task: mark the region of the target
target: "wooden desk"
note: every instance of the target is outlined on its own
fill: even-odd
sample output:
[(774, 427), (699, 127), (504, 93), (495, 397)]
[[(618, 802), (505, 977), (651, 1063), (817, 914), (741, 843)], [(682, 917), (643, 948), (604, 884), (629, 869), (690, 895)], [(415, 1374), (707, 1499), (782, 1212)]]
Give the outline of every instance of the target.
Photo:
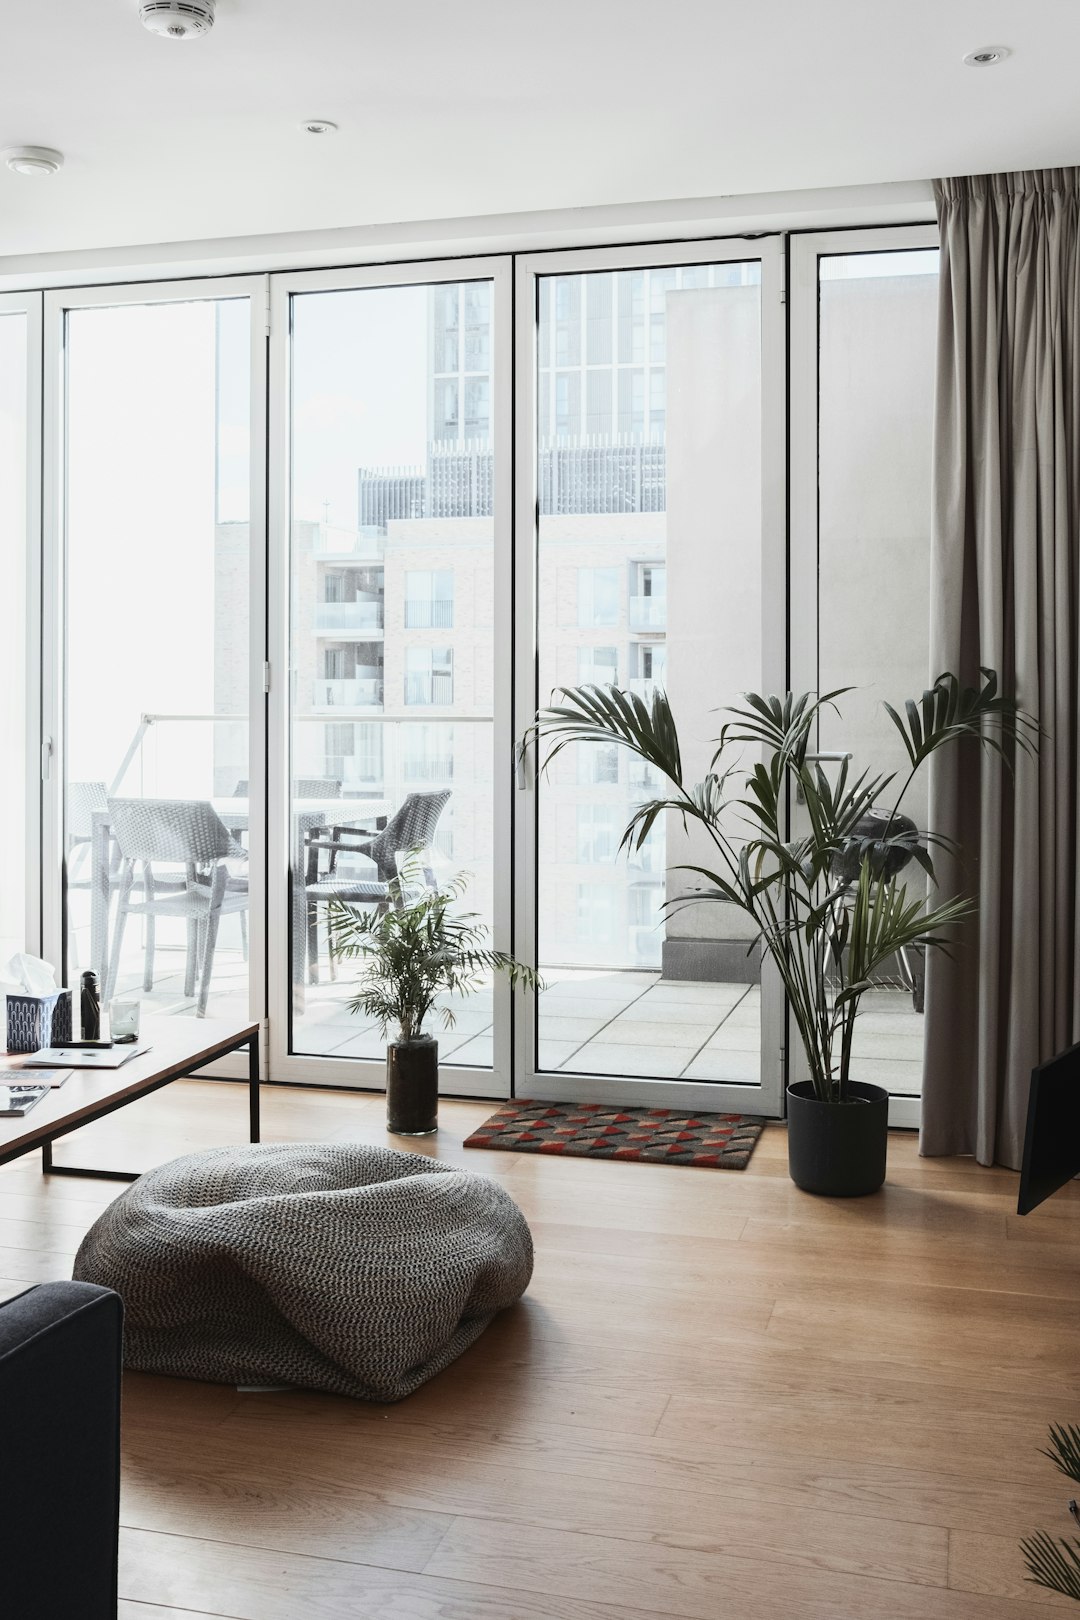
[[(259, 1142), (260, 1063), (259, 1050), (260, 1024), (179, 1016), (145, 1018), (139, 1040), (150, 1042), (150, 1050), (112, 1071), (73, 1069), (68, 1079), (22, 1117), (0, 1117), (0, 1165), (40, 1147), (44, 1172), (128, 1181), (138, 1179), (138, 1174), (115, 1170), (87, 1169), (52, 1163), (52, 1144), (57, 1138), (94, 1121), (246, 1045), (249, 1055), (249, 1101), (250, 1141)], [(23, 1068), (31, 1084), (35, 1069), (17, 1055), (8, 1056), (5, 1066)]]

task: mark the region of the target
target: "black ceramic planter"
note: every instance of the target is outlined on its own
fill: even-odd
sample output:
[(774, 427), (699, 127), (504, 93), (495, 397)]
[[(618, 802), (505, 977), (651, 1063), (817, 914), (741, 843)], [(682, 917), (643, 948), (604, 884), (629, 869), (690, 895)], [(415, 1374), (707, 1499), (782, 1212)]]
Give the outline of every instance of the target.
[(438, 1126), (438, 1041), (431, 1037), (423, 1037), (410, 1042), (391, 1042), (387, 1048), (386, 1093), (387, 1097), (387, 1129), (391, 1134), (420, 1136), (436, 1133)]
[(852, 1101), (826, 1104), (817, 1098), (811, 1081), (799, 1081), (787, 1087), (789, 1172), (796, 1185), (810, 1193), (838, 1197), (864, 1196), (876, 1192), (884, 1182), (886, 1170), (888, 1112), (888, 1091), (872, 1084), (851, 1082), (848, 1089)]

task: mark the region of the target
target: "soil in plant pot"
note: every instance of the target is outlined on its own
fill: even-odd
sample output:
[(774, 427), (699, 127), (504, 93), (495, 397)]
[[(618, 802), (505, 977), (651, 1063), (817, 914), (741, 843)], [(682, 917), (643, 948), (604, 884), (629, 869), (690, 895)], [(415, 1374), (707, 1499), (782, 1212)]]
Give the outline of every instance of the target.
[(387, 1048), (387, 1129), (392, 1134), (418, 1136), (434, 1134), (438, 1128), (438, 1042), (433, 1038), (425, 1037), (415, 1041), (390, 1043)]
[(803, 1190), (820, 1195), (839, 1197), (865, 1196), (878, 1191), (885, 1180), (889, 1097), (884, 1088), (861, 1082), (850, 1082), (850, 1100), (839, 1104), (818, 1100), (811, 1081), (801, 1081), (788, 1086), (788, 1140), (789, 1172), (793, 1181)]

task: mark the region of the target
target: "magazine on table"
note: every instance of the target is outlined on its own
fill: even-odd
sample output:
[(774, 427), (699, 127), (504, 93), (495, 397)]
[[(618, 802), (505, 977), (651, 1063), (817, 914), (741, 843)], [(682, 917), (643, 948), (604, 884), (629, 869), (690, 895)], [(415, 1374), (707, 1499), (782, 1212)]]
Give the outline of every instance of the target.
[(133, 1058), (150, 1050), (149, 1043), (135, 1044), (96, 1049), (73, 1047), (51, 1047), (27, 1056), (24, 1061), (26, 1066), (39, 1067), (52, 1067), (61, 1066), (80, 1069), (115, 1070)]
[(35, 1068), (32, 1079), (26, 1077), (23, 1066), (0, 1067), (0, 1085), (17, 1086), (29, 1084), (48, 1087), (55, 1089), (63, 1085), (72, 1073), (70, 1068)]
[(0, 1084), (0, 1117), (19, 1117), (25, 1115), (39, 1102), (50, 1093), (51, 1087), (47, 1085), (21, 1084)]

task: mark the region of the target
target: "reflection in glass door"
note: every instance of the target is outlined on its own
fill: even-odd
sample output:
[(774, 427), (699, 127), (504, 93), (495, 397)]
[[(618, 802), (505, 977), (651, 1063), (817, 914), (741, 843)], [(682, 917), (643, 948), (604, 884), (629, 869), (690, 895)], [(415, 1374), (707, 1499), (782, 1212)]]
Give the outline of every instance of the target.
[(248, 1017), (253, 905), (257, 910), (261, 796), (251, 762), (249, 715), (252, 488), (252, 301), (243, 282), (231, 282), (224, 297), (157, 289), (127, 303), (89, 293), (51, 297), (50, 318), (63, 343), (63, 743), (66, 983), (88, 967), (97, 971), (104, 997), (132, 992), (148, 1013)]
[[(495, 546), (500, 501), (507, 500), (495, 406), (499, 352), (496, 274), (478, 267), (474, 278), (438, 282), (408, 272), (396, 284), (346, 284), (328, 274), (274, 280), (278, 295), (287, 300), (290, 494), (287, 531), (290, 629), (288, 703), (288, 961), (273, 970), (290, 984), (291, 1040), (278, 1068), (301, 1079), (326, 1074), (307, 1059), (336, 1060), (335, 1082), (380, 1085), (386, 1036), (370, 1018), (349, 1011), (358, 967), (336, 964), (329, 951), (327, 912), (333, 897), (374, 913), (395, 901), (390, 885), (411, 867), (421, 888), (462, 876), (468, 885), (460, 907), (477, 915), (504, 946), (507, 875), (496, 860), (507, 836), (493, 769), (494, 724), (509, 725), (495, 690), (496, 641), (509, 643), (508, 625), (495, 630), (496, 568), (510, 568)], [(469, 998), (441, 997), (428, 1031), (438, 1037), (443, 1088), (476, 1093), (506, 1086), (507, 1053), (494, 1073), (505, 992), (487, 982)]]
[[(935, 673), (929, 670), (929, 606), (931, 439), (939, 255), (933, 226), (801, 237), (795, 241), (792, 319), (803, 364), (793, 382), (793, 480), (792, 565), (794, 599), (812, 603), (817, 611), (793, 616), (792, 683), (799, 689), (854, 688), (821, 717), (817, 749), (832, 759), (850, 753), (857, 768), (906, 776), (907, 756), (881, 704), (919, 696)], [(853, 1078), (882, 1085), (892, 1094), (892, 1123), (917, 1125), (923, 1061), (923, 955), (914, 949), (890, 965), (863, 1000), (854, 1038)], [(904, 807), (922, 829), (928, 824), (925, 775), (905, 795)], [(925, 892), (925, 879), (913, 861), (900, 877), (912, 892)]]
[[(783, 533), (765, 493), (763, 441), (781, 406), (775, 359), (763, 360), (763, 297), (773, 335), (780, 307), (775, 260), (713, 246), (666, 264), (629, 250), (528, 261), (518, 307), (536, 307), (535, 352), (528, 367), (537, 503), (535, 603), (537, 699), (545, 704), (556, 687), (609, 683), (648, 699), (659, 686), (667, 691), (680, 732), (688, 781), (706, 774), (721, 720), (716, 711), (742, 693), (783, 682), (783, 599), (775, 552)], [(727, 905), (666, 909), (701, 882), (679, 866), (708, 859), (708, 848), (673, 815), (658, 823), (641, 851), (617, 857), (619, 837), (636, 804), (664, 790), (637, 761), (616, 749), (578, 745), (536, 773), (531, 808), (537, 874), (534, 920), (538, 963), (546, 986), (538, 999), (527, 1092), (541, 1095), (679, 1101), (779, 1112), (782, 1054), (774, 1002), (762, 1022), (762, 964), (742, 915)]]

